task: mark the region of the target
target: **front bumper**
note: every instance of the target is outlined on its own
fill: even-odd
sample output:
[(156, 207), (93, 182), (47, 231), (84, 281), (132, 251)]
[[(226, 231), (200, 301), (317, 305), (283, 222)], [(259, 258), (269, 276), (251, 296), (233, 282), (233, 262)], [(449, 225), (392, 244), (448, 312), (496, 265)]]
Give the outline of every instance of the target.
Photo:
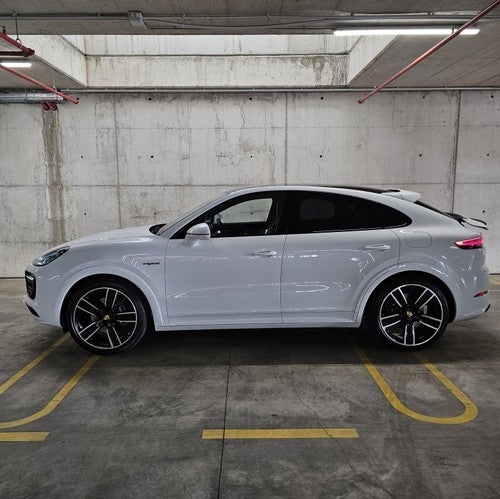
[(29, 311), (34, 316), (35, 320), (41, 323), (57, 327), (61, 327), (60, 320), (60, 310), (62, 304), (58, 302), (58, 297), (60, 290), (60, 278), (61, 274), (55, 265), (50, 265), (50, 276), (45, 267), (37, 267), (30, 265), (26, 268), (25, 277), (27, 288), (27, 292), (23, 300)]

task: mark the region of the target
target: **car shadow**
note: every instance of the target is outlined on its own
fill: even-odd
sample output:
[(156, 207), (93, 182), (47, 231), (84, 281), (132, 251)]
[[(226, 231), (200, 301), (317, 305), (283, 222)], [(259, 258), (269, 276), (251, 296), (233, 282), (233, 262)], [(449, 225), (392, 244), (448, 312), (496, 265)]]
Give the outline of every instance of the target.
[[(354, 349), (353, 344), (360, 349), (376, 364), (418, 364), (422, 362), (413, 353), (395, 350), (380, 340), (374, 331), (367, 326), (356, 329), (311, 328), (283, 329), (252, 329), (180, 331), (174, 332), (151, 332), (133, 349), (116, 356), (107, 357), (106, 362), (116, 365), (162, 365), (171, 366), (244, 365), (317, 364), (359, 364), (361, 361)], [(486, 362), (496, 359), (498, 354), (498, 339), (490, 330), (483, 327), (480, 322), (469, 321), (466, 328), (460, 325), (451, 324), (439, 342), (421, 351), (431, 362)]]

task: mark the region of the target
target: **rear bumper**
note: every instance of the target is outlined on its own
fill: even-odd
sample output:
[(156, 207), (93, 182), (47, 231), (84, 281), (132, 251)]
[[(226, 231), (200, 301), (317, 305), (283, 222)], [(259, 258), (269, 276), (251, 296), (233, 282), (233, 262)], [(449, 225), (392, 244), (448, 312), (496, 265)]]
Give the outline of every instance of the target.
[(464, 303), (461, 309), (457, 311), (457, 315), (454, 322), (470, 319), (477, 317), (487, 312), (491, 305), (488, 295), (484, 295), (486, 296), (476, 297)]

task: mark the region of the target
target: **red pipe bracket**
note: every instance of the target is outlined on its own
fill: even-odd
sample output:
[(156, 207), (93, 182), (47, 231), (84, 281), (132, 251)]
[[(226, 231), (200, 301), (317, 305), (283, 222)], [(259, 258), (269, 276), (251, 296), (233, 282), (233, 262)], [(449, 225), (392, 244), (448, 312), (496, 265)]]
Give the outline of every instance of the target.
[(5, 29), (3, 29), (0, 33), (0, 38), (19, 49), (24, 57), (28, 57), (32, 56), (35, 52), (34, 50), (23, 45), (18, 41), (14, 39), (7, 35)]

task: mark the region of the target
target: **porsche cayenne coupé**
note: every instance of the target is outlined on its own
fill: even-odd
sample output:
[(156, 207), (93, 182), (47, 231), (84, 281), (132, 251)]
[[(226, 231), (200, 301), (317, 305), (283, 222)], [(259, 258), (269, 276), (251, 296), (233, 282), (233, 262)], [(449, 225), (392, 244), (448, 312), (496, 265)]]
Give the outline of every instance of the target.
[(481, 221), (439, 211), (420, 202), (418, 193), (394, 189), (384, 190), (346, 187), (292, 186), (274, 186), (243, 189), (223, 195), (171, 223), (116, 230), (75, 240), (57, 247), (34, 260), (25, 273), (27, 292), (24, 302), (38, 321), (68, 330), (79, 345), (93, 353), (108, 354), (121, 352), (137, 344), (149, 328), (161, 331), (196, 329), (324, 327), (358, 327), (364, 318), (371, 329), (392, 346), (409, 350), (421, 348), (438, 340), (449, 323), (479, 316), (489, 308), (488, 290), (489, 282), (482, 237), (477, 228), (486, 228)]

